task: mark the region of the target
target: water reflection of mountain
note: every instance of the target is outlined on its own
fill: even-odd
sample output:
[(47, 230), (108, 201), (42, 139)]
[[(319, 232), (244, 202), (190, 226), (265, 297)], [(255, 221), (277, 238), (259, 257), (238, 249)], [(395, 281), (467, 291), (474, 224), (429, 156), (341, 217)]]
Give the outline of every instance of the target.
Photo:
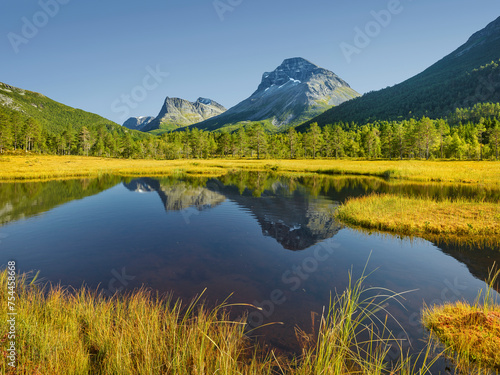
[(235, 185), (223, 185), (218, 179), (207, 182), (207, 188), (221, 192), (225, 196), (253, 214), (261, 226), (263, 234), (275, 238), (287, 250), (303, 250), (321, 241), (332, 237), (337, 234), (341, 227), (333, 218), (333, 213), (338, 204), (331, 200), (320, 197), (312, 198), (309, 191), (296, 182), (292, 188), (289, 181), (283, 180), (275, 182), (268, 187), (257, 198), (251, 189), (246, 189), (241, 192)]
[(303, 250), (322, 240), (333, 237), (341, 227), (333, 218), (333, 212), (337, 204), (330, 200), (318, 198), (311, 199), (307, 189), (296, 185), (292, 188), (286, 181), (276, 181), (262, 189), (256, 197), (255, 189), (247, 188), (241, 189), (237, 186), (230, 184), (226, 185), (219, 180), (211, 179), (205, 182), (204, 187), (192, 185), (186, 181), (179, 181), (159, 180), (148, 178), (140, 178), (124, 184), (130, 191), (143, 192), (157, 191), (167, 211), (183, 210), (189, 207), (194, 207), (200, 210), (215, 207), (227, 199), (236, 203), (255, 217), (262, 228), (263, 234), (274, 238), (285, 248), (291, 250)]
[(184, 181), (168, 182), (160, 182), (159, 180), (151, 178), (139, 178), (123, 184), (126, 188), (132, 191), (141, 193), (146, 192), (157, 192), (161, 199), (166, 210), (169, 211), (180, 211), (192, 207), (201, 210), (212, 208), (217, 206), (225, 201), (225, 197), (218, 193), (203, 187), (197, 186), (193, 186)]
[[(380, 179), (315, 176), (286, 177), (254, 172), (232, 173), (217, 179), (153, 179), (137, 179), (125, 185), (130, 189), (137, 192), (155, 191), (159, 194), (167, 210), (181, 210), (190, 207), (195, 207), (200, 210), (216, 206), (227, 199), (236, 203), (256, 218), (264, 235), (275, 238), (284, 248), (291, 250), (303, 250), (325, 239), (335, 236), (341, 227), (333, 218), (333, 212), (339, 203), (350, 197), (365, 195), (374, 192), (382, 193), (403, 194), (411, 196), (429, 196), (437, 200), (449, 197), (460, 197), (481, 198), (487, 201), (498, 201), (500, 194), (499, 189), (489, 189), (464, 185), (391, 183)], [(500, 264), (499, 246), (478, 249), (475, 245), (469, 247), (437, 240), (433, 242), (443, 251), (466, 265), (471, 273), (483, 281), (488, 276), (488, 270), (495, 261)]]

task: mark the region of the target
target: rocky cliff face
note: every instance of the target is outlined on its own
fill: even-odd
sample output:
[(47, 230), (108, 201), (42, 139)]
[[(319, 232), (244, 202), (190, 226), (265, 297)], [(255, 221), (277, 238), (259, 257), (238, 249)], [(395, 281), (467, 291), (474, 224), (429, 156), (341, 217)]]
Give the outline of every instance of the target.
[(335, 106), (360, 95), (349, 86), (350, 85), (332, 72), (322, 68), (302, 58), (292, 58), (286, 60), (272, 72), (267, 72), (263, 74), (262, 80), (258, 88), (250, 97), (221, 115), (193, 126), (203, 129), (212, 130), (246, 121), (268, 121), (276, 127), (288, 127), (306, 121), (331, 107)]
[(227, 110), (222, 105), (210, 99), (204, 98), (199, 98), (195, 103), (184, 99), (167, 97), (157, 117), (141, 130), (145, 131), (149, 131), (158, 129), (171, 130), (181, 127), (186, 126), (212, 118), (225, 112)]
[(143, 116), (139, 117), (132, 117), (125, 121), (122, 126), (133, 130), (138, 130), (140, 131), (151, 122), (154, 118), (153, 116)]

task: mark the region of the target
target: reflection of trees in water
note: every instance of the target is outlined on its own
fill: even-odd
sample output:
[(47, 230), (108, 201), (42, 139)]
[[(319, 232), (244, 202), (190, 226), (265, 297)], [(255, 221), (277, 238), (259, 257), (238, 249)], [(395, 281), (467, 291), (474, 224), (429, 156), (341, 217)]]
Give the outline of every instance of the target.
[(260, 196), (265, 190), (272, 190), (272, 185), (278, 181), (288, 188), (288, 194), (292, 193), (297, 189), (304, 189), (312, 196), (326, 195), (334, 197), (341, 202), (350, 196), (366, 195), (373, 192), (380, 193), (403, 194), (409, 196), (421, 196), (436, 199), (455, 198), (459, 197), (496, 202), (500, 200), (500, 188), (479, 186), (472, 184), (452, 184), (431, 182), (427, 183), (398, 181), (389, 181), (381, 178), (370, 177), (333, 176), (314, 174), (279, 175), (275, 173), (268, 172), (240, 171), (238, 172), (230, 173), (218, 179), (225, 185), (233, 185), (238, 187), (240, 193), (250, 190), (254, 196)]
[(122, 178), (114, 176), (104, 176), (99, 178), (92, 179), (59, 180), (55, 181), (33, 182), (0, 183), (0, 225), (30, 217), (50, 210), (58, 206), (74, 200), (80, 199), (97, 194), (119, 184)]
[[(477, 244), (457, 239), (444, 239), (436, 238), (432, 242), (444, 252), (466, 265), (471, 274), (483, 281), (487, 281), (489, 277), (489, 272), (492, 268), (499, 269), (500, 267), (500, 245), (497, 240), (488, 241), (484, 239), (485, 243)], [(500, 294), (500, 282), (496, 282), (495, 288)]]

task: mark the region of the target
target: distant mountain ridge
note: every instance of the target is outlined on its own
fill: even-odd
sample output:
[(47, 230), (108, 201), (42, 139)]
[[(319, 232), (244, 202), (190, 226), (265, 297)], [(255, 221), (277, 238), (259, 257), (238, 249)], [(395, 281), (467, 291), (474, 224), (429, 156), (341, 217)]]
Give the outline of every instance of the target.
[(396, 120), (426, 116), (433, 118), (444, 117), (458, 108), (471, 107), (475, 104), (485, 102), (500, 102), (500, 97), (500, 17), (471, 36), (466, 43), (419, 74), (397, 85), (377, 91), (368, 93), (358, 98), (331, 109), (300, 126), (298, 130), (306, 130), (311, 123), (316, 122), (322, 126), (339, 122), (356, 122), (361, 124), (379, 120)]
[(225, 112), (226, 108), (214, 101), (210, 99), (199, 97), (196, 102), (192, 102), (179, 98), (173, 98), (167, 97), (157, 117), (155, 118), (141, 129), (146, 132), (157, 130), (167, 131), (172, 130), (206, 120), (213, 117), (221, 114)]
[(124, 122), (122, 126), (127, 128), (129, 129), (142, 131), (142, 129), (148, 125), (151, 121), (155, 119), (155, 117), (151, 116), (141, 116), (139, 117), (131, 117)]
[(356, 97), (361, 96), (349, 86), (350, 85), (332, 72), (316, 65), (305, 59), (299, 57), (284, 60), (282, 64), (272, 72), (267, 72), (263, 74), (261, 82), (256, 90), (250, 97), (218, 116), (192, 126), (203, 130), (216, 130), (229, 126), (236, 127), (248, 121), (262, 121), (267, 122), (270, 129), (279, 130), (302, 123), (331, 107), (342, 103)]

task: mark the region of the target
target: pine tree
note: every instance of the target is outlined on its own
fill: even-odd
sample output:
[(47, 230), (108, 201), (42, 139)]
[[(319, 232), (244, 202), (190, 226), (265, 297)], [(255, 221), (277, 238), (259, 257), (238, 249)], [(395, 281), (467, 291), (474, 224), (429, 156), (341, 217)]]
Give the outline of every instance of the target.
[(483, 151), (484, 133), (486, 132), (486, 128), (484, 123), (485, 119), (481, 117), (478, 124), (476, 128), (476, 133), (479, 144), (480, 151), (479, 156), (479, 160), (483, 160)]
[(343, 152), (344, 146), (346, 139), (346, 135), (344, 131), (340, 125), (337, 125), (333, 128), (331, 140), (333, 149), (335, 150), (335, 158), (338, 159), (339, 157)]
[(35, 143), (40, 141), (41, 133), (41, 127), (40, 123), (36, 120), (30, 117), (26, 119), (23, 125), (22, 133), (24, 141), (24, 148), (26, 152), (31, 151), (35, 148)]
[(289, 158), (291, 159), (295, 158), (297, 145), (298, 137), (296, 130), (294, 128), (290, 128), (288, 131), (288, 136), (289, 152)]
[(257, 152), (257, 158), (260, 159), (261, 155), (266, 152), (268, 144), (267, 135), (264, 129), (260, 123), (255, 123), (250, 127), (248, 132), (250, 143), (251, 149)]
[(4, 153), (4, 151), (8, 150), (11, 148), (13, 141), (13, 137), (12, 133), (11, 124), (8, 117), (5, 113), (1, 112), (0, 113), (0, 153)]
[(499, 158), (499, 150), (498, 150), (500, 143), (500, 125), (498, 120), (494, 118), (492, 125), (492, 127), (490, 131), (490, 143), (493, 147), (495, 150), (496, 159), (498, 162)]
[(81, 130), (79, 135), (80, 147), (85, 155), (88, 156), (89, 151), (92, 145), (90, 132), (86, 126), (83, 126)]
[(316, 154), (319, 149), (321, 148), (322, 142), (323, 141), (321, 128), (319, 127), (317, 123), (312, 123), (309, 130), (307, 134), (311, 149), (312, 149), (312, 155), (314, 159), (316, 158)]
[(440, 152), (440, 158), (443, 159), (444, 157), (444, 150), (445, 140), (447, 136), (448, 136), (450, 132), (450, 128), (446, 121), (440, 118), (437, 122), (436, 126), (437, 132), (437, 141), (439, 142)]

